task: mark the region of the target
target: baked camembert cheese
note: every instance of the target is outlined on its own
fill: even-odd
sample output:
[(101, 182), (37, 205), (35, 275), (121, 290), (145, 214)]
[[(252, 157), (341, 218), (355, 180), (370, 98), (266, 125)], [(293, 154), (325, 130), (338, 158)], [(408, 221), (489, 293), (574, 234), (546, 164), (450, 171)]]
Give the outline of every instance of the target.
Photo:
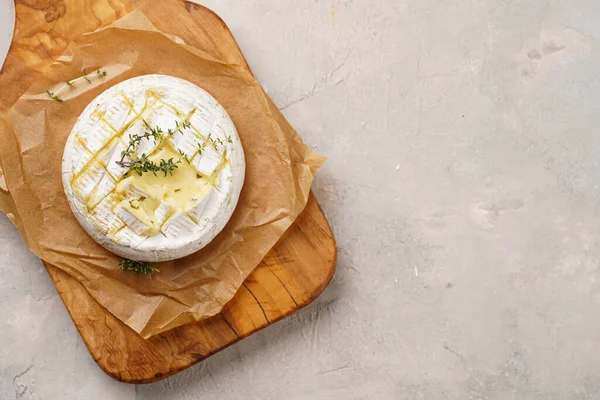
[(101, 94), (88, 105), (74, 126), (65, 146), (62, 168), (62, 178), (67, 199), (78, 221), (93, 239), (112, 252), (132, 260), (155, 262), (177, 259), (193, 253), (207, 245), (224, 227), (232, 215), (238, 200), (245, 176), (245, 165), (243, 149), (235, 127), (226, 111), (210, 94), (189, 82), (178, 78), (162, 75), (146, 75), (123, 81)]

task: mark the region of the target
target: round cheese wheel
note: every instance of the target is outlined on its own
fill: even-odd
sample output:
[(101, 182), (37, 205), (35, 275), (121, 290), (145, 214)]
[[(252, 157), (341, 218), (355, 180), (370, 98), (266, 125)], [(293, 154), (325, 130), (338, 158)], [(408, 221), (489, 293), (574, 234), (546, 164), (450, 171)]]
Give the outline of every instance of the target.
[(245, 161), (242, 145), (232, 120), (222, 106), (206, 91), (185, 80), (165, 75), (146, 75), (123, 81), (96, 97), (85, 109), (75, 124), (66, 143), (62, 165), (62, 178), (65, 192), (73, 213), (86, 232), (97, 242), (113, 253), (132, 260), (155, 262), (177, 259), (193, 253), (208, 245), (228, 222), (237, 204), (245, 175)]

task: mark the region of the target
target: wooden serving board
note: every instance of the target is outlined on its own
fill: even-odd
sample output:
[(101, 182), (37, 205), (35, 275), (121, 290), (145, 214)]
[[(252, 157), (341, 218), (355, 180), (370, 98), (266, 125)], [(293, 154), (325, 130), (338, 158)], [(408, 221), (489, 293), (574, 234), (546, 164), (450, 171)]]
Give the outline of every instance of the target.
[[(289, 315), (312, 302), (326, 287), (334, 273), (337, 253), (333, 234), (314, 196), (311, 193), (306, 209), (245, 282), (232, 301), (227, 304), (221, 313), (210, 319), (178, 328), (145, 340), (98, 304), (88, 293), (79, 282), (59, 269), (45, 263), (46, 268), (87, 347), (99, 366), (114, 379), (130, 383), (147, 383), (163, 379), (188, 367), (247, 336)], [(189, 44), (197, 46), (201, 44), (235, 63), (247, 64), (231, 33), (223, 21), (207, 8), (180, 0), (138, 0), (127, 3), (123, 0), (16, 0), (16, 24), (14, 38), (5, 64), (0, 74), (0, 115), (4, 114), (48, 65), (63, 51), (71, 39), (83, 33), (108, 25), (135, 8), (140, 8), (158, 29), (179, 36)]]

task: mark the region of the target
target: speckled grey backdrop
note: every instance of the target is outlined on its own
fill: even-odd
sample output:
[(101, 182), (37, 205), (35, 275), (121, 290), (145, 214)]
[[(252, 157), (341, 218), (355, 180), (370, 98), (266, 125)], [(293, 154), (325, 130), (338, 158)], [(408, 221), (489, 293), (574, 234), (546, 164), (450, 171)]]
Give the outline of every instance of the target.
[(339, 266), (332, 284), (313, 306), (163, 382), (135, 387), (113, 382), (94, 365), (38, 260), (29, 253), (5, 217), (0, 218), (0, 399), (9, 399), (441, 399), (600, 399), (600, 86), (600, 3), (596, 0), (485, 0), (294, 0), (208, 0), (204, 3), (219, 13), (230, 26), (260, 81), (309, 145), (329, 158), (313, 187), (336, 233), (339, 245)]

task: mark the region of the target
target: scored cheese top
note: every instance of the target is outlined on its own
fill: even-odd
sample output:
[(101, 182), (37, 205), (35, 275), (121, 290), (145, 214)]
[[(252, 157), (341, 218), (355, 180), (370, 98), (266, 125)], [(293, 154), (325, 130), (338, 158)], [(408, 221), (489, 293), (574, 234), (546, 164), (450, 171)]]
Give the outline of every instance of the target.
[[(158, 262), (184, 257), (206, 246), (224, 227), (233, 213), (244, 181), (245, 167), (243, 148), (233, 123), (225, 110), (210, 94), (189, 82), (178, 78), (162, 75), (146, 75), (123, 81), (101, 94), (88, 105), (74, 126), (67, 141), (63, 157), (62, 174), (64, 189), (70, 205), (79, 222), (92, 238), (113, 253), (133, 260)], [(155, 165), (169, 161), (177, 165), (169, 172), (133, 171), (126, 162), (132, 159), (147, 160)], [(129, 147), (136, 135), (143, 136), (154, 128), (162, 132), (159, 137), (145, 137)], [(128, 157), (123, 152), (129, 148)]]

